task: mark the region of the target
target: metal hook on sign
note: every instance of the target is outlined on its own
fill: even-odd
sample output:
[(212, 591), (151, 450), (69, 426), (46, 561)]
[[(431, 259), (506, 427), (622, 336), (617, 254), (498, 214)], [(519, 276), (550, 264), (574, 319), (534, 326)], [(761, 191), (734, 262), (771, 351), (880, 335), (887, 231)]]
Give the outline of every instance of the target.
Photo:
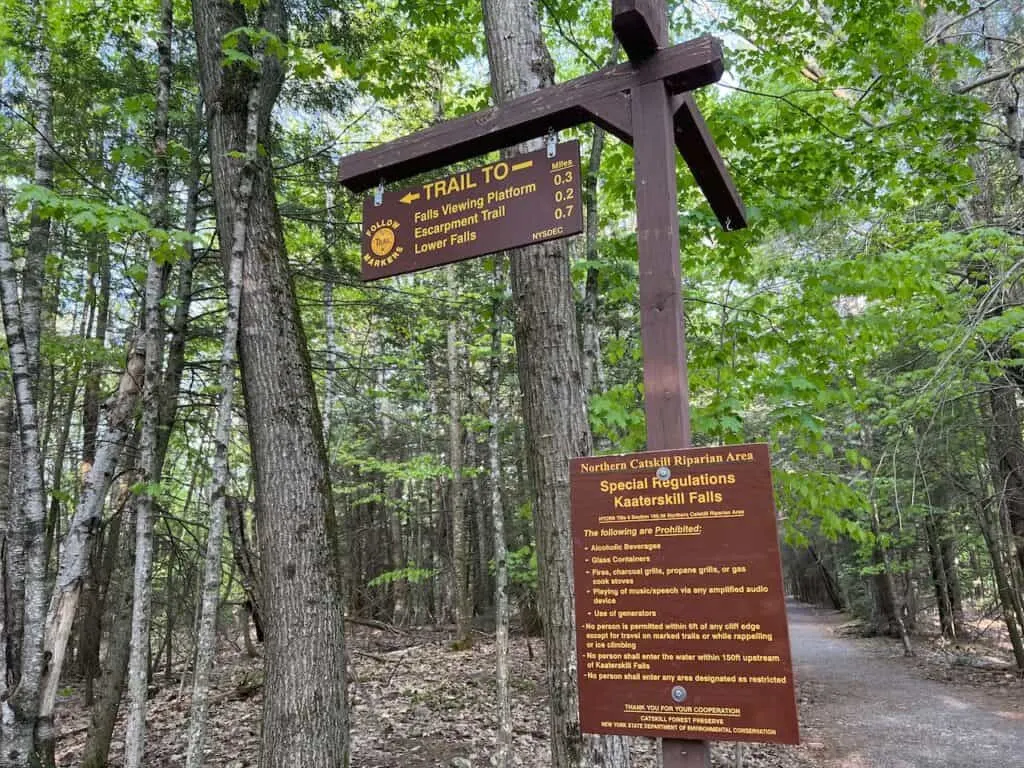
[(727, 232), (733, 230), (731, 219), (730, 217), (727, 217), (725, 221), (725, 225), (724, 227)]
[(557, 149), (558, 139), (555, 130), (550, 128), (546, 138), (546, 154), (548, 159), (551, 159), (555, 157), (557, 153)]
[(382, 205), (384, 189), (384, 182), (382, 178), (378, 185), (375, 189), (374, 194), (374, 204), (376, 208)]

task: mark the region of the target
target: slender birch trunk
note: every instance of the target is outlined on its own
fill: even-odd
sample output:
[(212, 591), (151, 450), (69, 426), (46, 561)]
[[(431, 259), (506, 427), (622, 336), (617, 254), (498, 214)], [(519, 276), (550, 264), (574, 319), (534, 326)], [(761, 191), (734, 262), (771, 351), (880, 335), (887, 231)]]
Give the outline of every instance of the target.
[(501, 372), (502, 368), (501, 323), (502, 302), (497, 292), (502, 289), (504, 282), (501, 276), (504, 259), (500, 256), (495, 258), (493, 278), (495, 297), (492, 303), (492, 314), (488, 393), (488, 432), (489, 481), (491, 492), (491, 511), (494, 540), (495, 581), (494, 594), (496, 633), (496, 687), (498, 711), (498, 731), (495, 758), (495, 768), (509, 768), (513, 729), (509, 675), (509, 659), (510, 649), (509, 632), (510, 616), (508, 596), (508, 567), (504, 525), (504, 512), (501, 493), (502, 481), (499, 436)]
[[(7, 389), (8, 382), (5, 376), (1, 384), (0, 397), (0, 542), (8, 540), (10, 513), (10, 495), (11, 449), (13, 417), (13, 398)], [(8, 698), (8, 662), (6, 653), (0, 653), (0, 700)], [(0, 644), (6, 639), (7, 628), (5, 618), (6, 605), (0, 608)], [(0, 558), (0, 595), (6, 594), (6, 562)]]
[(140, 473), (142, 488), (134, 500), (136, 523), (131, 649), (129, 664), (128, 687), (130, 708), (127, 722), (125, 768), (141, 768), (143, 764), (149, 669), (153, 541), (153, 501), (160, 479), (160, 469), (156, 461), (156, 450), (163, 328), (160, 307), (163, 268), (154, 260), (150, 262), (146, 284), (146, 355), (143, 389), (142, 421), (140, 445)]
[(0, 766), (20, 766), (39, 759), (35, 749), (34, 732), (39, 709), (39, 697), (44, 665), (43, 638), (46, 617), (44, 540), (45, 506), (36, 404), (29, 351), (22, 322), (22, 308), (19, 304), (17, 274), (14, 262), (3, 190), (0, 188), (0, 293), (7, 345), (14, 387), (20, 455), (22, 505), (20, 519), (25, 528), (12, 534), (22, 539), (24, 550), (24, 613), (20, 675), (17, 687), (0, 706)]
[[(449, 319), (447, 331), (447, 358), (449, 397), (449, 464), (452, 475), (450, 496), (453, 582), (455, 603), (456, 633), (454, 647), (461, 650), (472, 646), (471, 622), (472, 614), (468, 576), (469, 566), (463, 475), (462, 378), (460, 374), (459, 323), (455, 317)], [(449, 267), (447, 277), (449, 293), (453, 298), (457, 290), (454, 272), (455, 267)]]
[[(252, 188), (252, 176), (244, 175), (238, 194), (234, 224), (235, 229), (227, 282), (228, 299), (220, 366), (220, 395), (214, 441), (214, 456), (210, 494), (211, 508), (204, 571), (203, 587), (186, 758), (186, 768), (201, 768), (207, 723), (209, 675), (216, 649), (216, 624), (221, 576), (221, 556), (230, 474), (228, 459), (235, 385), (235, 371), (246, 232)], [(250, 108), (246, 150), (248, 163), (255, 163), (257, 150), (257, 110)]]
[(331, 254), (334, 243), (336, 229), (335, 196), (333, 184), (328, 184), (325, 193), (325, 202), (327, 222), (325, 230), (326, 245), (323, 256), (323, 295), (325, 330), (326, 364), (324, 380), (323, 432), (326, 445), (330, 447), (333, 422), (333, 416), (337, 394), (336, 389), (338, 354), (334, 300), (335, 270)]
[(129, 358), (125, 372), (121, 376), (118, 391), (108, 404), (106, 423), (95, 459), (84, 482), (82, 495), (63, 542), (55, 587), (47, 615), (45, 647), (49, 660), (43, 682), (39, 715), (41, 741), (51, 745), (56, 736), (52, 731), (52, 718), (66, 651), (89, 563), (90, 549), (101, 519), (103, 507), (122, 450), (133, 425), (145, 366), (145, 357), (142, 348), (136, 348)]
[[(153, 540), (153, 500), (161, 478), (162, 464), (158, 449), (163, 355), (164, 321), (161, 305), (166, 277), (164, 268), (152, 254), (148, 264), (145, 294), (145, 346), (146, 354), (143, 390), (140, 460), (144, 487), (136, 499), (136, 537), (131, 644), (128, 683), (130, 705), (125, 738), (125, 768), (142, 768), (145, 742), (150, 643)], [(173, 0), (161, 0), (161, 34), (157, 43), (159, 61), (154, 128), (155, 175), (153, 189), (152, 225), (157, 229), (168, 228), (169, 171), (167, 151), (172, 62)]]
[[(46, 254), (49, 248), (52, 221), (36, 202), (29, 207), (29, 236), (25, 250), (25, 264), (22, 276), (22, 304), (24, 331), (29, 359), (29, 369), (34, 378), (33, 388), (38, 390), (43, 304), (42, 296)], [(33, 96), (35, 139), (35, 160), (33, 184), (51, 191), (54, 185), (53, 93), (51, 71), (51, 58), (45, 2), (37, 5), (39, 16), (37, 23), (38, 37), (32, 66), (35, 85)]]

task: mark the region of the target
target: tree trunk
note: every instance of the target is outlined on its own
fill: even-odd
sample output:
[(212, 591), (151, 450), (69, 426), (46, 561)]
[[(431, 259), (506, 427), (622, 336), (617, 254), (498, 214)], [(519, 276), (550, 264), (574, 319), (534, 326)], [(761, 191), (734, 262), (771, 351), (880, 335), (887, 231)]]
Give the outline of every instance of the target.
[[(391, 492), (387, 495), (388, 502), (386, 511), (388, 520), (390, 540), (391, 566), (393, 570), (398, 571), (406, 567), (409, 561), (407, 557), (403, 539), (403, 530), (400, 512), (400, 502), (403, 484), (399, 481), (384, 481), (389, 483), (392, 488)], [(392, 583), (393, 606), (392, 611), (392, 622), (398, 626), (403, 626), (408, 622), (409, 612), (409, 581), (405, 578), (396, 578)]]
[[(108, 244), (106, 238), (98, 235), (92, 238), (94, 246), (90, 260), (90, 274), (88, 283), (86, 301), (92, 316), (93, 337), (101, 347), (105, 347), (109, 313), (110, 275), (110, 264), (107, 252)], [(101, 368), (99, 362), (87, 361), (82, 411), (82, 473), (86, 473), (95, 460), (100, 416), (100, 398)], [(94, 285), (99, 279), (99, 291)]]
[[(97, 537), (90, 546), (89, 562), (83, 587), (83, 609), (77, 637), (78, 647), (76, 657), (85, 685), (84, 699), (87, 706), (93, 706), (93, 682), (100, 673), (100, 645), (101, 625), (104, 608), (102, 598), (108, 590), (111, 571), (105, 568), (98, 572), (94, 565), (100, 554), (101, 537)], [(105, 348), (109, 316), (110, 284), (110, 264), (107, 239), (104, 233), (98, 232), (91, 237), (89, 273), (86, 294), (86, 303), (89, 316), (87, 337), (95, 338), (100, 348)], [(100, 390), (102, 371), (98, 361), (86, 361), (82, 407), (82, 451), (79, 471), (83, 478), (89, 475), (97, 456), (97, 439), (100, 422)]]
[(225, 66), (221, 44), (228, 31), (255, 26), (286, 42), (285, 8), (281, 0), (271, 0), (256, 11), (258, 18), (247, 18), (245, 6), (225, 0), (196, 0), (193, 5), (202, 90), (207, 108), (210, 154), (222, 252), (231, 253), (243, 176), (250, 176), (252, 188), (246, 232), (239, 347), (255, 485), (255, 504), (260, 542), (266, 671), (260, 768), (334, 768), (347, 765), (349, 751), (344, 622), (337, 562), (335, 520), (320, 418), (302, 327), (288, 266), (268, 153), (261, 151), (253, 162), (245, 153), (250, 111), (255, 115), (259, 146), (270, 146), (270, 115), (284, 77), (281, 61), (259, 50), (252, 51), (258, 67)]
[(82, 496), (63, 542), (56, 583), (47, 618), (45, 648), (49, 661), (43, 682), (40, 709), (40, 741), (48, 753), (52, 749), (56, 736), (52, 729), (52, 718), (65, 655), (93, 545), (92, 540), (99, 527), (104, 502), (126, 438), (131, 429), (140, 392), (144, 365), (143, 350), (137, 350), (129, 357), (127, 370), (122, 374), (117, 393), (108, 405), (107, 425), (96, 458), (84, 482)]
[(495, 297), (492, 303), (492, 314), (488, 393), (488, 431), (489, 483), (491, 491), (491, 511), (494, 540), (495, 583), (494, 596), (496, 635), (496, 687), (498, 715), (498, 729), (495, 762), (496, 768), (509, 768), (513, 730), (509, 677), (509, 661), (510, 647), (509, 636), (508, 569), (501, 487), (502, 482), (499, 437), (501, 371), (502, 371), (501, 320), (502, 303), (497, 291), (503, 290), (501, 276), (504, 259), (499, 256), (495, 258), (493, 282)]
[(959, 568), (956, 561), (957, 545), (957, 539), (953, 526), (947, 522), (944, 531), (940, 532), (940, 550), (952, 615), (954, 636), (958, 638), (966, 638), (966, 626), (963, 606), (962, 589)]
[(1019, 566), (1024, 570), (1024, 440), (1021, 429), (1021, 419), (1016, 399), (1017, 387), (1004, 376), (991, 382), (989, 392), (991, 427), (989, 431), (989, 453), (996, 493), (1000, 495), (1009, 518), (1013, 539), (1013, 546)]
[(875, 539), (872, 551), (872, 558), (875, 571), (873, 578), (876, 610), (875, 623), (876, 631), (901, 639), (906, 656), (913, 655), (912, 649), (902, 614), (901, 607), (896, 604), (895, 590), (889, 558), (889, 554), (881, 542), (881, 526), (877, 510), (874, 510), (872, 521), (872, 528)]
[[(468, 542), (463, 475), (463, 449), (464, 431), (462, 427), (462, 388), (465, 383), (460, 371), (460, 354), (459, 323), (457, 317), (451, 317), (448, 322), (447, 333), (447, 356), (449, 403), (449, 465), (452, 474), (450, 495), (452, 555), (452, 577), (455, 601), (456, 634), (454, 648), (461, 650), (469, 648), (472, 644), (471, 622), (472, 609), (470, 600)], [(449, 290), (454, 297), (457, 289), (454, 272), (457, 267), (449, 266), (447, 277)]]
[[(125, 768), (141, 768), (144, 758), (149, 671), (154, 515), (154, 501), (162, 475), (159, 435), (165, 326), (161, 303), (163, 299), (166, 277), (165, 269), (155, 256), (157, 242), (152, 242), (145, 287), (145, 363), (142, 402), (142, 423), (140, 439), (140, 467), (144, 485), (136, 500), (136, 532), (131, 647), (128, 676), (129, 708), (125, 744)], [(168, 210), (169, 190), (168, 139), (169, 107), (172, 73), (173, 0), (160, 0), (161, 32), (157, 40), (158, 70), (154, 124), (154, 177), (151, 222), (155, 229), (166, 229), (169, 223)]]
[(21, 514), (18, 521), (24, 526), (20, 531), (8, 530), (9, 536), (21, 539), (24, 551), (23, 574), (8, 573), (8, 578), (23, 577), (24, 588), (23, 629), (18, 686), (0, 706), (3, 712), (0, 722), (0, 766), (22, 766), (38, 762), (39, 757), (35, 750), (34, 733), (39, 707), (44, 662), (43, 639), (46, 618), (44, 540), (45, 506), (36, 404), (28, 346), (22, 324), (22, 307), (19, 303), (17, 278), (12, 251), (3, 190), (0, 190), (0, 292), (8, 355), (14, 385), (21, 478)]
[(127, 674), (130, 649), (132, 602), (132, 581), (129, 577), (133, 570), (136, 523), (132, 504), (127, 503), (119, 523), (119, 540), (123, 543), (118, 552), (113, 576), (106, 603), (110, 616), (107, 649), (97, 687), (97, 701), (91, 712), (87, 738), (80, 764), (81, 768), (105, 768), (108, 764), (110, 745)]
[(325, 193), (325, 204), (327, 219), (324, 235), (327, 242), (323, 250), (322, 264), (323, 270), (323, 285), (322, 292), (325, 329), (326, 367), (324, 374), (324, 385), (323, 430), (325, 443), (330, 449), (335, 404), (338, 396), (336, 383), (339, 354), (337, 339), (334, 297), (335, 271), (331, 253), (334, 247), (336, 234), (335, 187), (332, 183), (327, 185)]
[(952, 607), (938, 530), (938, 523), (932, 519), (926, 519), (924, 525), (931, 577), (935, 594), (941, 634), (945, 637), (952, 638), (956, 636), (953, 624)]
[(245, 507), (241, 499), (230, 496), (225, 499), (227, 526), (232, 547), (233, 560), (239, 572), (239, 579), (245, 593), (247, 614), (251, 616), (257, 629), (258, 640), (263, 641), (262, 626), (260, 615), (260, 607), (263, 603), (260, 571), (246, 531)]
[(1024, 636), (1022, 636), (1022, 625), (1017, 614), (1005, 562), (995, 530), (996, 526), (991, 521), (991, 517), (984, 508), (979, 508), (977, 513), (979, 524), (990, 560), (998, 598), (1018, 669), (1024, 672)]
[[(5, 389), (0, 392), (0, 542), (7, 541), (8, 537), (11, 507), (10, 502), (11, 443), (13, 435), (13, 399), (6, 389), (8, 383), (5, 377), (2, 385)], [(6, 609), (6, 604), (0, 610), (0, 699), (8, 695), (7, 685), (8, 677), (7, 628), (4, 613)], [(0, 596), (6, 595), (5, 560), (0, 558)]]
[[(189, 726), (186, 768), (200, 768), (203, 764), (203, 751), (207, 722), (209, 675), (216, 649), (216, 624), (219, 602), (222, 542), (230, 475), (228, 459), (235, 385), (235, 374), (242, 267), (244, 260), (245, 226), (251, 194), (251, 187), (242, 190), (228, 277), (228, 299), (220, 366), (220, 397), (214, 441), (215, 447), (210, 496), (210, 515), (202, 592), (201, 609), (196, 651), (191, 714)], [(250, 114), (251, 123), (246, 150), (252, 163), (257, 153), (254, 115)]]
[[(564, 242), (555, 241), (514, 251), (512, 258), (511, 282), (516, 311), (515, 336), (533, 502), (541, 608), (544, 621), (553, 767), (628, 766), (628, 749), (622, 737), (582, 737), (579, 724), (572, 551), (569, 518), (569, 487), (568, 464), (571, 457), (590, 455), (592, 445), (587, 416), (569, 260)], [(511, 0), (484, 0), (484, 17), (493, 92), (499, 103), (553, 84), (554, 67), (541, 34), (536, 3)]]
[(143, 393), (139, 472), (143, 488), (134, 501), (136, 520), (134, 577), (131, 646), (128, 680), (130, 706), (127, 726), (125, 768), (142, 768), (145, 744), (145, 723), (148, 695), (154, 522), (154, 502), (163, 469), (158, 460), (157, 449), (162, 358), (163, 320), (159, 305), (162, 298), (163, 269), (154, 259), (149, 264), (146, 286), (146, 354)]
[(834, 609), (840, 611), (844, 609), (844, 603), (841, 592), (831, 571), (820, 557), (815, 549), (809, 547), (809, 552), (814, 559), (818, 567), (822, 581), (831, 604)]
[[(25, 250), (25, 264), (22, 276), (22, 304), (24, 331), (29, 359), (29, 369), (33, 379), (33, 387), (37, 388), (41, 368), (40, 356), (43, 304), (43, 286), (46, 256), (49, 249), (51, 226), (50, 216), (41, 211), (39, 202), (32, 202), (29, 212), (29, 236)], [(52, 190), (54, 183), (54, 163), (53, 100), (50, 43), (45, 5), (38, 5), (38, 37), (32, 66), (35, 84), (32, 100), (34, 104), (35, 162), (33, 184), (44, 189)]]

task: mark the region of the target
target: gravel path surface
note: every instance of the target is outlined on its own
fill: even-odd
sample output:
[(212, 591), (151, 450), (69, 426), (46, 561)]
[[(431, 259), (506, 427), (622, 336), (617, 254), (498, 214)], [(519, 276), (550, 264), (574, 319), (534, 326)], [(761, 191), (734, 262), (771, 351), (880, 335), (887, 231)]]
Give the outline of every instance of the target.
[(945, 684), (916, 676), (903, 660), (867, 652), (862, 643), (836, 635), (834, 628), (846, 619), (836, 614), (790, 601), (788, 608), (795, 676), (800, 685), (804, 724), (801, 734), (805, 749), (820, 768), (1024, 768), (1024, 712), (1019, 688), (1004, 694)]

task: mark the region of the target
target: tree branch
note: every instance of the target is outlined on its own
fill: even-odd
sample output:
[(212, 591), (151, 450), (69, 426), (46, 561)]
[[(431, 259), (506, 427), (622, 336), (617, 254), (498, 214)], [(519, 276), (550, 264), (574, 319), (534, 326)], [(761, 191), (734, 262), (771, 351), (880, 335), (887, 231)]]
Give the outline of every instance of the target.
[(1024, 72), (1024, 63), (1012, 68), (989, 74), (973, 82), (957, 88), (954, 92), (962, 95), (981, 87), (1016, 75)]
[(930, 36), (927, 41), (930, 44), (941, 40), (945, 32), (951, 28), (981, 13), (982, 13), (1003, 0), (990, 0), (990, 2), (984, 4), (972, 10), (964, 15), (951, 20)]

